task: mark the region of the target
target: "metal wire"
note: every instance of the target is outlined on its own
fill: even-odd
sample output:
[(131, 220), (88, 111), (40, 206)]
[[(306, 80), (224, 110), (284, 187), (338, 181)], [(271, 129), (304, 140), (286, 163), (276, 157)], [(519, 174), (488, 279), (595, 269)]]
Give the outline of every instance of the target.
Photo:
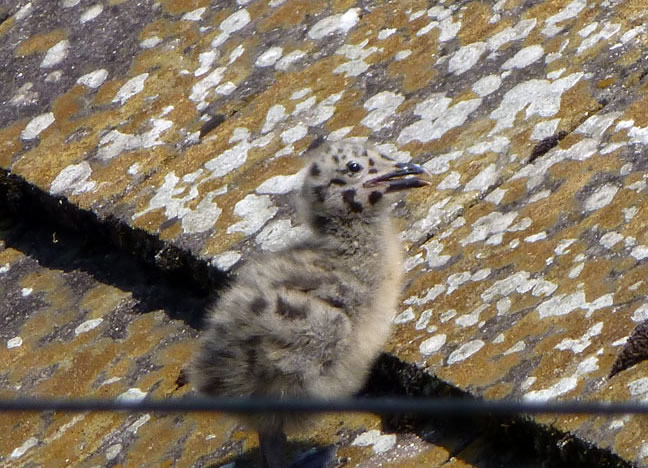
[(240, 414), (270, 412), (282, 413), (295, 412), (368, 412), (384, 414), (398, 414), (411, 413), (424, 415), (451, 416), (534, 414), (590, 414), (595, 415), (648, 414), (648, 401), (605, 402), (601, 401), (560, 401), (556, 402), (524, 400), (500, 400), (409, 398), (382, 398), (339, 400), (222, 399), (195, 397), (185, 397), (159, 400), (149, 399), (132, 400), (124, 399), (107, 400), (103, 399), (60, 399), (20, 398), (0, 400), (0, 412), (37, 411), (55, 411), (76, 412), (99, 411), (154, 412), (223, 412)]

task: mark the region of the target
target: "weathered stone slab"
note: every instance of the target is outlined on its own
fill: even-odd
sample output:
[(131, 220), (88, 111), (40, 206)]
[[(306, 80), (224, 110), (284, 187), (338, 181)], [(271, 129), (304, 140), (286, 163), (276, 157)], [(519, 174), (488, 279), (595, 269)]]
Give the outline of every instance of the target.
[[(644, 218), (647, 132), (646, 103), (646, 10), (643, 0), (452, 2), (392, 2), (272, 0), (213, 2), (194, 0), (25, 1), (0, 7), (0, 146), (0, 166), (55, 197), (63, 197), (80, 208), (144, 231), (226, 270), (258, 249), (275, 249), (304, 234), (287, 202), (298, 182), (299, 155), (314, 137), (371, 139), (397, 159), (422, 161), (436, 177), (435, 190), (416, 192), (402, 212), (411, 282), (390, 348), (403, 359), (418, 363), (452, 384), (484, 397), (627, 399), (644, 397), (646, 369), (643, 363), (606, 379), (625, 337), (645, 318), (645, 259), (648, 255)], [(134, 323), (160, 337), (179, 336), (173, 363), (133, 378), (145, 392), (172, 392), (171, 377), (191, 351), (194, 332), (156, 312), (119, 322), (129, 336), (98, 338), (102, 325), (73, 338), (75, 327), (118, 311), (120, 302), (84, 307), (81, 299), (95, 287), (99, 296), (129, 298), (125, 292), (96, 284), (75, 295), (49, 277), (61, 275), (31, 271), (33, 282), (19, 288), (50, 290), (53, 298), (75, 297), (58, 321), (40, 309), (8, 314), (7, 341), (20, 336), (26, 344), (1, 351), (0, 362), (15, 362), (17, 350), (26, 353), (24, 359), (56, 366), (60, 356), (84, 356), (127, 360), (145, 352)], [(537, 418), (645, 466), (648, 453), (640, 418), (563, 418)], [(13, 429), (8, 451), (36, 436), (38, 447), (48, 447), (46, 428), (77, 427), (72, 415), (55, 427), (34, 416), (32, 432)], [(195, 433), (203, 422), (188, 417), (183, 423), (186, 459), (172, 458), (182, 466), (210, 452)], [(91, 425), (103, 434), (121, 433), (137, 420), (103, 416)], [(61, 385), (58, 368), (50, 379), (11, 373), (9, 385)], [(62, 329), (60, 353), (33, 347), (36, 339), (55, 331)], [(162, 440), (150, 422), (138, 429), (139, 441)], [(75, 391), (81, 396), (98, 385), (96, 368)], [(108, 397), (128, 390), (123, 380)], [(213, 447), (232, 442), (219, 434)], [(157, 431), (169, 426), (164, 416)], [(377, 427), (358, 422), (366, 431)]]

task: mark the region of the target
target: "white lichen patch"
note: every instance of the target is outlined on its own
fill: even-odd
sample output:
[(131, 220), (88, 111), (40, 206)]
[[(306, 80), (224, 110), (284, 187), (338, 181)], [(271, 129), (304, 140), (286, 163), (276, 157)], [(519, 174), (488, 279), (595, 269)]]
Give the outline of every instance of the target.
[(210, 263), (215, 266), (222, 271), (227, 271), (242, 258), (241, 252), (236, 251), (227, 251), (218, 255), (217, 255), (212, 259)]
[(558, 119), (554, 119), (540, 122), (535, 125), (531, 135), (531, 140), (542, 140), (549, 137), (553, 136), (556, 132), (556, 131), (561, 119), (557, 118)]
[(202, 16), (206, 10), (206, 7), (202, 7), (191, 11), (184, 14), (181, 19), (187, 21), (200, 21), (202, 18)]
[(487, 41), (488, 48), (493, 51), (497, 51), (502, 46), (510, 42), (526, 38), (535, 26), (537, 21), (535, 18), (519, 21), (515, 26), (506, 28), (490, 37)]
[(426, 250), (425, 260), (431, 268), (435, 268), (443, 266), (451, 257), (450, 255), (440, 255), (444, 248), (444, 246), (441, 242), (436, 239), (432, 239), (421, 246)]
[(480, 350), (482, 349), (485, 344), (482, 340), (473, 340), (466, 343), (462, 344), (459, 348), (452, 352), (448, 358), (447, 362), (448, 366), (465, 360), (472, 356)]
[(243, 219), (227, 228), (227, 233), (241, 232), (246, 235), (250, 235), (255, 233), (263, 227), (263, 225), (275, 215), (278, 209), (272, 202), (269, 196), (265, 195), (261, 195), (249, 194), (235, 205), (234, 210), (234, 214)]
[(32, 119), (26, 126), (21, 133), (21, 139), (26, 140), (35, 139), (43, 131), (49, 127), (55, 120), (54, 114), (50, 112), (48, 113), (40, 114)]
[(284, 56), (275, 63), (275, 68), (279, 70), (284, 71), (288, 70), (292, 64), (297, 62), (308, 55), (303, 51), (298, 49), (292, 51)]
[(598, 322), (589, 328), (581, 338), (575, 339), (564, 339), (555, 346), (555, 349), (563, 350), (569, 350), (576, 354), (583, 352), (587, 348), (591, 345), (592, 338), (599, 335), (602, 331), (603, 327), (603, 322)]
[(502, 70), (519, 69), (524, 68), (532, 64), (541, 59), (544, 55), (544, 50), (542, 46), (536, 44), (524, 48), (519, 51), (512, 57), (502, 64)]
[(95, 89), (103, 84), (107, 78), (109, 73), (106, 69), (99, 69), (94, 71), (87, 74), (83, 75), (77, 79), (77, 83)]
[(448, 290), (447, 288), (446, 295), (451, 294), (454, 290), (458, 289), (461, 285), (470, 280), (472, 276), (470, 272), (466, 271), (463, 272), (451, 274), (446, 281), (448, 285)]
[(143, 392), (138, 388), (131, 388), (124, 392), (118, 396), (117, 396), (116, 400), (121, 401), (130, 401), (134, 402), (141, 401), (147, 396), (147, 392)]
[(16, 106), (21, 106), (26, 105), (33, 104), (37, 102), (39, 96), (38, 92), (33, 90), (34, 85), (33, 82), (27, 82), (20, 87), (9, 101), (9, 104)]
[(584, 268), (585, 263), (580, 263), (574, 267), (569, 271), (568, 276), (570, 279), (574, 279), (578, 277)]
[(430, 172), (435, 175), (439, 175), (444, 173), (450, 170), (450, 163), (458, 159), (463, 155), (463, 151), (453, 151), (455, 152), (446, 153), (435, 157), (431, 159), (422, 165)]
[(262, 131), (263, 134), (267, 133), (274, 129), (276, 125), (286, 119), (287, 115), (286, 110), (284, 106), (280, 104), (276, 104), (271, 106), (266, 115), (266, 119)]
[(204, 78), (193, 85), (190, 94), (189, 99), (198, 104), (198, 106), (205, 106), (206, 100), (211, 90), (220, 84), (224, 76), (226, 69), (225, 67), (219, 67), (211, 72)]
[(478, 174), (465, 185), (464, 191), (477, 191), (481, 193), (485, 192), (489, 188), (496, 183), (499, 176), (499, 172), (495, 163), (494, 163), (487, 166)]
[(83, 24), (96, 18), (103, 12), (103, 5), (97, 4), (92, 6), (82, 13), (80, 17), (80, 23)]
[(538, 306), (537, 310), (541, 319), (548, 317), (566, 315), (577, 309), (582, 309), (587, 311), (586, 318), (592, 315), (595, 311), (613, 305), (613, 293), (602, 295), (591, 303), (586, 301), (584, 292), (581, 289), (571, 294), (560, 294), (550, 298)]
[(136, 219), (151, 211), (162, 208), (165, 210), (165, 216), (169, 219), (176, 217), (182, 217), (190, 211), (184, 207), (185, 203), (197, 197), (198, 193), (197, 188), (192, 187), (188, 193), (182, 197), (176, 197), (186, 191), (185, 186), (177, 187), (180, 178), (175, 175), (175, 171), (165, 175), (163, 184), (157, 189), (155, 194), (151, 199), (147, 208), (140, 212), (134, 214), (132, 219)]
[(390, 91), (383, 91), (371, 97), (364, 103), (364, 107), (371, 112), (361, 121), (361, 124), (371, 129), (375, 132), (391, 124), (387, 119), (395, 116), (396, 110), (404, 101), (405, 97), (399, 94), (394, 93)]
[(212, 228), (222, 213), (222, 209), (217, 204), (213, 202), (213, 198), (225, 192), (216, 190), (205, 195), (194, 209), (186, 213), (182, 218), (182, 228), (185, 233), (191, 234), (204, 232)]
[(547, 238), (547, 233), (544, 231), (528, 236), (524, 238), (524, 241), (528, 243), (533, 243)]
[(435, 299), (446, 290), (445, 285), (438, 284), (428, 289), (425, 294), (421, 297), (416, 296), (412, 296), (403, 301), (405, 305), (423, 305)]
[(551, 400), (557, 398), (557, 397), (570, 392), (576, 388), (578, 384), (578, 378), (571, 376), (570, 377), (566, 377), (560, 380), (550, 387), (545, 389), (533, 391), (527, 393), (522, 397), (527, 400), (546, 401)]
[(455, 190), (461, 186), (461, 175), (459, 172), (451, 171), (437, 186), (437, 190)]
[(284, 144), (289, 144), (294, 143), (300, 140), (305, 137), (308, 133), (308, 128), (303, 125), (297, 125), (288, 129), (281, 133), (280, 138)]
[(587, 5), (586, 0), (574, 0), (567, 5), (556, 14), (546, 19), (542, 31), (545, 36), (552, 37), (561, 31), (569, 24), (568, 20), (575, 18)]
[(394, 34), (397, 30), (396, 28), (385, 28), (381, 30), (380, 30), (377, 36), (378, 40), (383, 40), (389, 37)]
[(571, 88), (583, 77), (583, 73), (578, 72), (552, 82), (545, 80), (533, 79), (518, 84), (506, 93), (497, 108), (491, 112), (490, 117), (498, 122), (488, 135), (498, 134), (501, 130), (512, 127), (519, 112), (526, 109), (525, 118), (528, 119), (535, 115), (542, 117), (552, 117), (559, 111), (562, 94)]
[(221, 23), (219, 27), (225, 34), (229, 35), (233, 33), (238, 31), (250, 23), (251, 19), (248, 11), (244, 8), (243, 8), (233, 13), (224, 20)]
[(472, 87), (472, 90), (481, 97), (484, 97), (489, 95), (496, 91), (501, 86), (502, 80), (500, 76), (494, 74), (481, 78), (474, 83)]
[(121, 452), (123, 448), (122, 444), (121, 443), (117, 443), (109, 446), (106, 450), (105, 456), (107, 461), (110, 461), (116, 458)]
[(412, 52), (410, 49), (406, 49), (398, 52), (394, 55), (394, 60), (396, 61), (400, 61), (404, 60), (412, 54)]
[(648, 246), (644, 245), (639, 245), (635, 247), (634, 247), (630, 253), (630, 255), (638, 261), (642, 260), (648, 257)]
[(600, 209), (608, 205), (614, 198), (619, 189), (617, 186), (610, 184), (605, 184), (599, 188), (591, 195), (585, 200), (584, 207), (586, 211), (592, 211)]
[(346, 33), (356, 25), (359, 21), (360, 8), (351, 8), (344, 13), (332, 15), (321, 20), (311, 27), (307, 34), (310, 39), (317, 40), (322, 39), (331, 34), (338, 33)]
[(393, 319), (393, 323), (398, 324), (402, 324), (413, 320), (416, 317), (411, 306), (404, 311), (399, 314)]
[(56, 177), (49, 187), (52, 194), (58, 194), (70, 191), (75, 195), (93, 190), (96, 186), (96, 181), (89, 180), (92, 173), (92, 170), (88, 162), (84, 161), (78, 164), (72, 164), (63, 169)]
[(345, 76), (352, 77), (358, 76), (366, 71), (370, 65), (364, 60), (381, 49), (373, 46), (366, 48), (369, 39), (366, 39), (358, 44), (343, 44), (336, 52), (337, 55), (342, 55), (349, 59), (350, 61), (340, 65), (332, 72), (336, 74), (345, 74)]
[(144, 49), (150, 49), (155, 47), (161, 43), (162, 39), (158, 36), (154, 35), (146, 38), (139, 43), (139, 46)]
[(504, 354), (502, 355), (508, 355), (524, 351), (526, 348), (526, 343), (522, 340), (516, 343), (508, 349), (502, 353)]
[(601, 138), (606, 130), (622, 115), (620, 112), (612, 112), (604, 114), (596, 114), (591, 116), (575, 129), (576, 133), (584, 134), (591, 137)]
[(263, 229), (255, 238), (256, 242), (260, 245), (263, 250), (273, 251), (277, 251), (290, 245), (294, 245), (307, 239), (312, 233), (308, 227), (301, 225), (293, 226), (290, 220), (286, 219), (280, 219), (269, 223)]
[(599, 32), (584, 39), (579, 46), (576, 52), (578, 54), (582, 54), (583, 52), (597, 44), (598, 42), (609, 39), (617, 33), (621, 28), (621, 24), (610, 23), (606, 23), (602, 29)]
[(501, 202), (507, 191), (507, 189), (503, 189), (499, 187), (489, 193), (484, 199), (485, 200), (494, 204), (497, 205)]
[(433, 354), (439, 351), (443, 347), (446, 342), (447, 338), (445, 334), (438, 334), (427, 339), (420, 344), (419, 349), (420, 353), (424, 356), (428, 356)]
[(601, 245), (602, 245), (608, 249), (612, 249), (616, 244), (624, 239), (623, 235), (614, 231), (610, 231), (602, 236), (599, 241)]
[(14, 348), (19, 347), (22, 345), (23, 341), (21, 337), (17, 336), (8, 340), (6, 345), (7, 349), (11, 349)]
[(93, 319), (85, 321), (75, 328), (75, 335), (79, 335), (87, 332), (97, 327), (103, 322), (103, 318), (96, 318), (98, 319)]
[(648, 399), (648, 378), (643, 378), (637, 379), (632, 381), (627, 384), (627, 387), (631, 396), (639, 399), (644, 400)]
[(69, 50), (70, 44), (68, 40), (61, 40), (47, 51), (40, 65), (41, 68), (50, 68), (55, 66), (59, 64), (67, 57)]
[(30, 449), (38, 445), (38, 440), (34, 437), (30, 437), (20, 446), (14, 449), (8, 457), (12, 459), (16, 459), (21, 457)]
[(456, 318), (455, 323), (461, 327), (464, 328), (472, 326), (478, 323), (479, 319), (481, 313), (488, 308), (488, 304), (483, 304), (469, 314), (465, 314)]
[(450, 59), (448, 63), (448, 72), (454, 74), (459, 75), (466, 72), (475, 66), (481, 57), (487, 50), (487, 44), (483, 42), (474, 42), (474, 43), (464, 46), (457, 50)]
[(151, 417), (149, 414), (145, 414), (137, 419), (135, 422), (128, 426), (127, 431), (131, 433), (136, 434), (139, 429), (151, 419)]
[(354, 446), (372, 446), (374, 453), (384, 453), (391, 449), (395, 444), (397, 439), (395, 434), (383, 434), (378, 430), (371, 430), (357, 436), (351, 444)]
[(431, 318), (433, 313), (433, 309), (428, 309), (421, 313), (421, 314), (415, 325), (415, 329), (420, 330), (425, 329), (427, 326)]
[(272, 66), (280, 59), (283, 53), (283, 48), (278, 46), (274, 46), (269, 48), (258, 57), (255, 63), (256, 66), (262, 68)]
[[(18, 10), (13, 17), (17, 23), (30, 15), (33, 9), (32, 2), (28, 2)], [(75, 2), (77, 3), (81, 0), (63, 0), (63, 4), (70, 2)]]
[(99, 146), (97, 152), (97, 158), (103, 161), (107, 161), (112, 159), (124, 152), (142, 148), (151, 148), (162, 144), (165, 142), (160, 138), (165, 132), (173, 126), (173, 122), (165, 119), (151, 119), (151, 128), (149, 131), (135, 135), (122, 133), (117, 130), (113, 130), (103, 136), (99, 141)]
[(502, 213), (495, 211), (476, 220), (472, 226), (473, 230), (469, 235), (459, 242), (463, 246), (473, 243), (483, 241), (490, 235), (502, 233), (509, 228), (518, 215), (517, 212)]
[(211, 50), (206, 52), (199, 54), (198, 58), (200, 66), (194, 73), (195, 77), (201, 76), (208, 72), (215, 61), (219, 56), (218, 50)]
[(425, 143), (440, 138), (449, 131), (464, 124), (470, 114), (476, 110), (482, 103), (482, 99), (471, 99), (458, 102), (452, 106), (448, 107), (451, 100), (442, 95), (437, 94), (416, 106), (414, 113), (422, 117), (422, 119), (404, 128), (399, 135), (397, 140), (398, 144), (403, 145), (415, 140)]
[(136, 76), (127, 81), (118, 91), (112, 101), (114, 102), (118, 102), (122, 105), (131, 98), (142, 91), (144, 88), (145, 83), (149, 75), (148, 73), (143, 73)]

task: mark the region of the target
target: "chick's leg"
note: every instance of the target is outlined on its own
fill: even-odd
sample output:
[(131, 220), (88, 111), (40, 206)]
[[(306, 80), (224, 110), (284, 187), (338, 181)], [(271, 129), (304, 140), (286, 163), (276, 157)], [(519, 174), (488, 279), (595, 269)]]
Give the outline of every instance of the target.
[(261, 430), (258, 435), (263, 468), (284, 468), (288, 466), (286, 460), (286, 443), (287, 439), (285, 433), (279, 429), (273, 429), (271, 430)]

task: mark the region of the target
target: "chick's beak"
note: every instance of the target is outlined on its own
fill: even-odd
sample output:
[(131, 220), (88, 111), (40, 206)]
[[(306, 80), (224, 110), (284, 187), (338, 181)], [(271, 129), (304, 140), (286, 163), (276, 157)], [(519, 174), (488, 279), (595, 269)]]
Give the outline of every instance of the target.
[[(404, 190), (426, 186), (431, 184), (432, 176), (425, 168), (417, 164), (411, 163), (395, 163), (395, 170), (388, 172), (368, 180), (364, 184), (365, 187), (370, 187), (378, 185), (386, 185), (386, 191), (391, 192)], [(417, 177), (406, 177), (413, 175)]]

